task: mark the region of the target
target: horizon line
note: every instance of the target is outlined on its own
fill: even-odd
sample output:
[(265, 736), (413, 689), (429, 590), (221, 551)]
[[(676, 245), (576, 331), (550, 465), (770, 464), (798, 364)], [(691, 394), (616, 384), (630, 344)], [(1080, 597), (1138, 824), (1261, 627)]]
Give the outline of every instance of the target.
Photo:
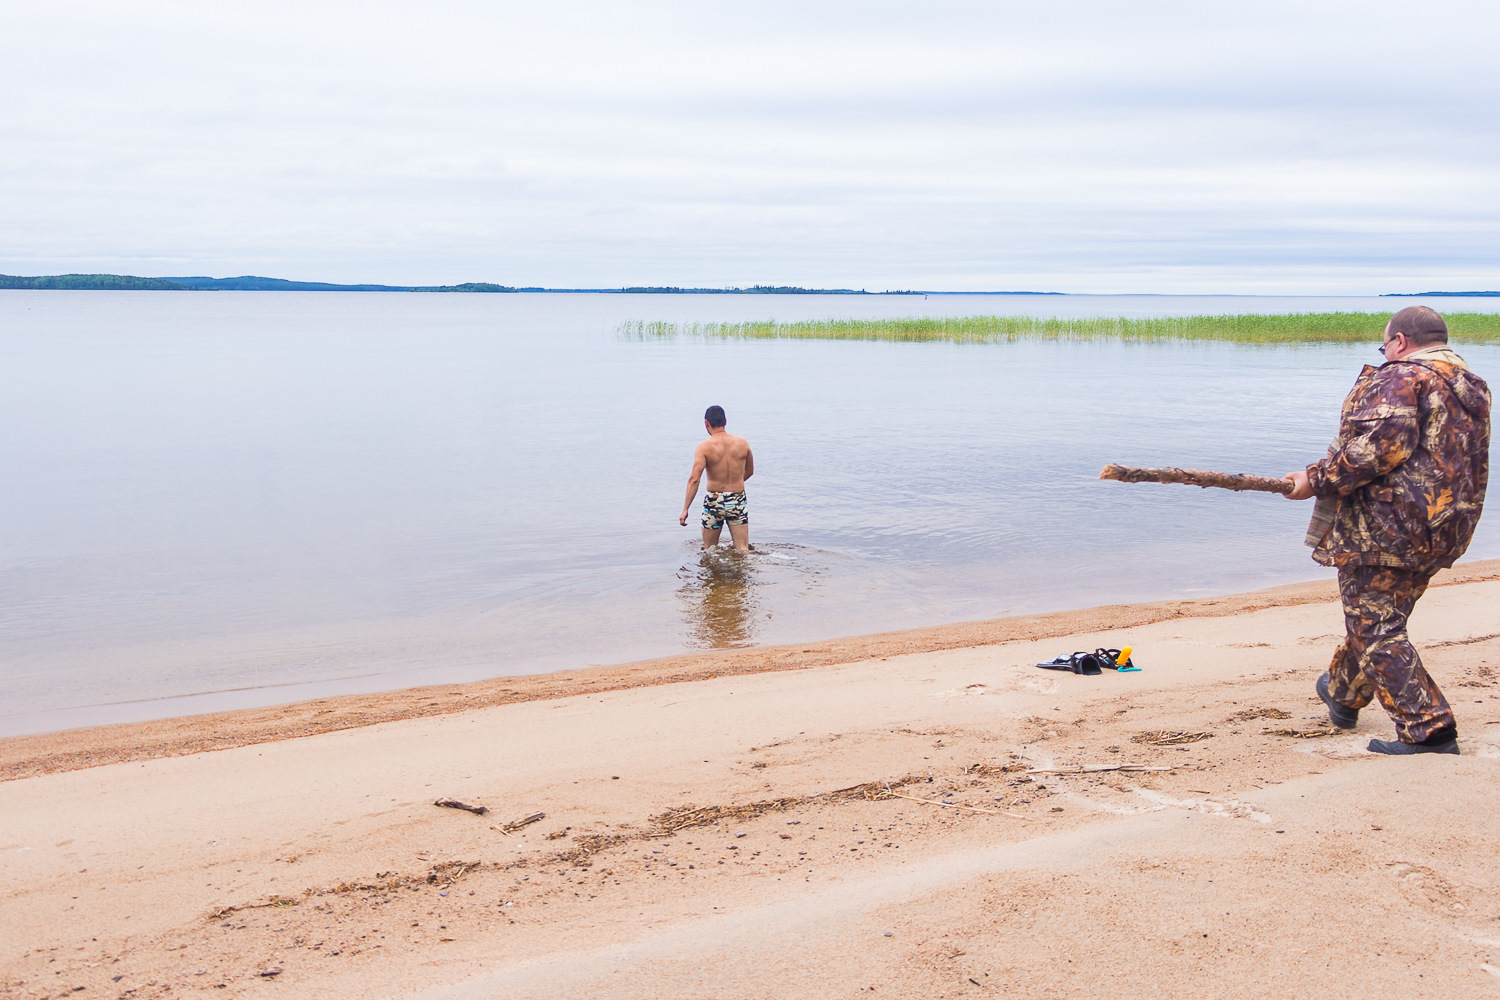
[(0, 290), (136, 290), (406, 292), (504, 294), (511, 293), (641, 294), (739, 294), (912, 296), (916, 295), (1182, 297), (1500, 297), (1500, 291), (1490, 290), (1358, 293), (1112, 292), (1069, 292), (1021, 289), (1005, 290), (868, 289), (834, 288), (763, 284), (718, 287), (638, 284), (613, 287), (571, 287), (515, 286), (489, 282), (468, 282), (440, 285), (397, 285), (378, 283), (343, 283), (308, 281), (251, 275), (216, 278), (208, 276), (145, 276), (96, 272), (74, 272), (50, 275), (0, 275)]

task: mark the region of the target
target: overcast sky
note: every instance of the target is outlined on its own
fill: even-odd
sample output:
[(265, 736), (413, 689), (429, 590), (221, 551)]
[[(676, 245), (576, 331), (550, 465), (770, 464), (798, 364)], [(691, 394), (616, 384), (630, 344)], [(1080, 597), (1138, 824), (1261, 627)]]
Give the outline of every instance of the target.
[(0, 271), (9, 273), (262, 274), (308, 280), (411, 282), (491, 281), (564, 287), (784, 283), (828, 287), (1155, 292), (1355, 293), (1500, 287), (1500, 5), (1489, 2), (1359, 3), (630, 3), (135, 2), (6, 4), (0, 44)]

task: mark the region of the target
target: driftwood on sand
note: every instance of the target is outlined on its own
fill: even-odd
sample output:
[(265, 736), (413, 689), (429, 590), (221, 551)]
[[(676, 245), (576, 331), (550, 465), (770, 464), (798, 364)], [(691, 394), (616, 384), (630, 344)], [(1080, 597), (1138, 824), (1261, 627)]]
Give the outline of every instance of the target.
[(515, 821), (505, 824), (502, 828), (504, 832), (513, 832), (533, 823), (538, 822), (545, 818), (545, 812), (535, 812)]
[(1099, 479), (1132, 483), (1148, 482), (1159, 483), (1175, 483), (1240, 491), (1259, 491), (1285, 495), (1291, 492), (1293, 485), (1290, 480), (1261, 476), (1175, 468), (1142, 468), (1110, 464), (1101, 471)]

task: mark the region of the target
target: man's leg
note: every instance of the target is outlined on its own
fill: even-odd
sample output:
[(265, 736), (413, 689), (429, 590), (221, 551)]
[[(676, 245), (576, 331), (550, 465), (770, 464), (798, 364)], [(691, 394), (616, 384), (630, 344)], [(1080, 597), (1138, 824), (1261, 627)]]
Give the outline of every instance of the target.
[(1373, 701), (1375, 696), (1374, 688), (1360, 669), (1360, 656), (1352, 650), (1355, 640), (1347, 633), (1345, 638), (1335, 651), (1328, 669), (1328, 694), (1334, 701), (1356, 711), (1365, 707)]
[(720, 541), (725, 520), (721, 494), (710, 491), (704, 495), (701, 520), (703, 547), (706, 550), (716, 547)]
[(1402, 743), (1421, 743), (1435, 736), (1450, 739), (1457, 728), (1450, 706), (1420, 660), (1407, 634), (1407, 620), (1416, 602), (1424, 592), (1433, 573), (1377, 566), (1341, 567), (1339, 581), (1348, 637), (1330, 668), (1330, 696), (1353, 709), (1368, 704), (1372, 692), (1392, 718)]
[(728, 524), (734, 548), (739, 551), (749, 551), (749, 542), (748, 503), (744, 490), (720, 495), (723, 506), (723, 516)]

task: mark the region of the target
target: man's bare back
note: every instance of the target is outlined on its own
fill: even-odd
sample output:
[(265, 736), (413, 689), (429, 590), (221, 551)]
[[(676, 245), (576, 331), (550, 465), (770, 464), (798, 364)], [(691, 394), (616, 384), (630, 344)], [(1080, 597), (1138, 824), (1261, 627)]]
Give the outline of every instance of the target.
[(719, 543), (724, 525), (728, 524), (735, 549), (748, 550), (748, 514), (744, 492), (745, 482), (754, 472), (753, 454), (747, 441), (742, 437), (728, 433), (723, 409), (713, 405), (705, 415), (705, 428), (710, 436), (696, 446), (684, 504), (678, 523), (685, 526), (702, 477), (707, 472), (707, 492), (702, 520), (703, 544), (706, 549)]
[(753, 474), (753, 457), (748, 441), (721, 428), (715, 433), (712, 429), (710, 438), (698, 444), (695, 450), (695, 468), (700, 459), (707, 474), (707, 490), (715, 492), (744, 492), (745, 480)]

